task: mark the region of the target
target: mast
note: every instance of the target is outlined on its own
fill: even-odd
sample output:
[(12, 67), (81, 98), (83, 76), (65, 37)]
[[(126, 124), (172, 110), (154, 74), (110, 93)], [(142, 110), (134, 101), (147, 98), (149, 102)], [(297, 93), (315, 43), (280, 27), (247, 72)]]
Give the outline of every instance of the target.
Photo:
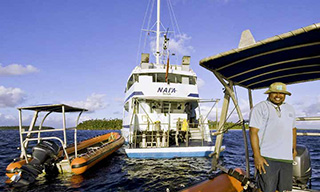
[(156, 40), (156, 64), (159, 64), (160, 62), (160, 0), (157, 0), (157, 26), (156, 37), (157, 35)]

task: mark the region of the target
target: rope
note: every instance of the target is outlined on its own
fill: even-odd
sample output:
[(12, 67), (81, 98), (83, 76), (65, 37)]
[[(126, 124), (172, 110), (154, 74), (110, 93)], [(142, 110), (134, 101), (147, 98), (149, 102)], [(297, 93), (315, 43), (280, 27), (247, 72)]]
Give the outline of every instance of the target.
[[(139, 58), (141, 46), (142, 34), (142, 29), (140, 32), (140, 33), (138, 45), (137, 55), (136, 59), (136, 63), (139, 64)], [(143, 21), (141, 29), (142, 27), (143, 30), (143, 26), (144, 27), (147, 15), (150, 5), (151, 0), (149, 0), (148, 5), (147, 3), (147, 7), (145, 12)]]
[[(155, 2), (155, 0), (153, 0), (153, 3), (151, 5), (149, 17), (147, 26), (147, 30), (150, 30), (150, 26), (151, 20), (153, 9)], [(147, 35), (145, 37), (143, 49), (147, 48), (146, 47), (148, 32)]]
[(177, 28), (178, 33), (181, 37), (181, 34), (179, 26), (174, 12), (172, 4), (170, 0), (167, 0), (168, 5), (170, 14), (170, 18), (172, 16), (174, 21), (173, 24), (173, 29), (175, 25)]

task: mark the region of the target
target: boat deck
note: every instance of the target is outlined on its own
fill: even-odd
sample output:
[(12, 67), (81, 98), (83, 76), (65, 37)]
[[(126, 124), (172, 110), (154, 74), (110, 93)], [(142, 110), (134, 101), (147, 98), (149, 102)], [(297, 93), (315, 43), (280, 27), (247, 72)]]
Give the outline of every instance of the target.
[[(205, 141), (202, 142), (201, 140), (190, 140), (188, 143), (188, 147), (192, 147), (207, 146), (213, 146), (214, 144), (213, 142), (209, 142)], [(168, 147), (187, 147), (187, 146), (186, 142), (182, 142), (184, 143), (179, 143), (179, 146), (175, 145), (176, 144), (172, 144)]]
[[(125, 148), (126, 153), (129, 158), (151, 159), (168, 158), (190, 157), (209, 157), (210, 154), (214, 152), (215, 148), (215, 147), (212, 142), (203, 142), (203, 146), (201, 140), (193, 140), (189, 142), (188, 146), (186, 146), (186, 143), (182, 143), (178, 146), (174, 145), (170, 145), (170, 147), (159, 147), (153, 146), (155, 147), (139, 148)], [(222, 152), (225, 148), (223, 145), (221, 149)]]
[(179, 142), (179, 146), (178, 144), (177, 146), (175, 142), (170, 142), (170, 143), (169, 147), (156, 147), (156, 144), (153, 144), (151, 147), (150, 143), (148, 147), (141, 148), (143, 147), (140, 147), (137, 143), (136, 147), (129, 147), (132, 148), (142, 149), (157, 148), (164, 148), (179, 147), (177, 148), (182, 147), (193, 147), (210, 146), (214, 146), (214, 143), (212, 142), (202, 141), (199, 139), (195, 140), (190, 140), (189, 139), (188, 146), (186, 142)]

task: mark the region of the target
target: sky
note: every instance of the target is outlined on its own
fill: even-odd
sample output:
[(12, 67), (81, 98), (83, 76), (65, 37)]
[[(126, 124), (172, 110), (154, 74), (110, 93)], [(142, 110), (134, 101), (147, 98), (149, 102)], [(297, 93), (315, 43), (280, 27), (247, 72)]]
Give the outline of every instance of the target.
[[(89, 112), (82, 115), (81, 120), (111, 118), (123, 118), (124, 91), (127, 79), (131, 72), (138, 64), (138, 58), (141, 50), (149, 52), (152, 48), (152, 43), (147, 44), (142, 50), (141, 31), (144, 26), (144, 17), (150, 0), (8, 0), (0, 0), (0, 126), (7, 126), (18, 125), (18, 107), (42, 104), (63, 103), (88, 108)], [(170, 0), (179, 26), (180, 36), (170, 38), (169, 43), (176, 55), (172, 60), (180, 64), (183, 55), (191, 55), (191, 67), (198, 76), (199, 92), (201, 98), (208, 99), (223, 99), (223, 93), (222, 86), (211, 72), (199, 66), (199, 60), (237, 47), (243, 30), (250, 29), (256, 41), (258, 41), (316, 23), (320, 23), (320, 16), (319, 11), (320, 1), (316, 0), (198, 0)], [(292, 93), (292, 97), (287, 97), (286, 101), (295, 107), (297, 116), (320, 116), (320, 81), (288, 86), (288, 90)], [(244, 117), (248, 119), (249, 107), (247, 93), (243, 88), (237, 87), (237, 94)], [(160, 4), (163, 9), (161, 17), (163, 27), (171, 26), (166, 0)], [(48, 118), (46, 125), (56, 127), (62, 127), (60, 116), (54, 115)], [(266, 99), (265, 90), (253, 90), (254, 104)], [(27, 126), (33, 113), (27, 113), (23, 118), (23, 123)], [(72, 114), (67, 120), (68, 126), (72, 126), (76, 117)], [(155, 21), (155, 13), (151, 18), (151, 26)], [(235, 113), (229, 119), (236, 122)], [(211, 106), (203, 106), (202, 110), (208, 110)], [(221, 101), (217, 108), (223, 107)]]

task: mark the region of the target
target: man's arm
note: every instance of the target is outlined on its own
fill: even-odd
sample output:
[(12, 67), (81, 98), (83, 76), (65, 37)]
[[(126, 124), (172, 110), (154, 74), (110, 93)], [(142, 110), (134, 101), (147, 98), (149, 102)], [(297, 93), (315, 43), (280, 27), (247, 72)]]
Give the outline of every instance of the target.
[(296, 128), (293, 128), (293, 143), (292, 147), (293, 159), (294, 160), (297, 154), (296, 147), (296, 136), (297, 136), (296, 132)]
[(259, 129), (252, 127), (250, 127), (249, 130), (251, 145), (253, 151), (254, 157), (254, 161), (256, 169), (260, 171), (259, 172), (261, 175), (263, 170), (263, 173), (266, 173), (264, 166), (264, 164), (268, 166), (270, 166), (269, 165), (265, 159), (261, 156), (260, 151), (259, 143), (259, 139), (258, 135)]

